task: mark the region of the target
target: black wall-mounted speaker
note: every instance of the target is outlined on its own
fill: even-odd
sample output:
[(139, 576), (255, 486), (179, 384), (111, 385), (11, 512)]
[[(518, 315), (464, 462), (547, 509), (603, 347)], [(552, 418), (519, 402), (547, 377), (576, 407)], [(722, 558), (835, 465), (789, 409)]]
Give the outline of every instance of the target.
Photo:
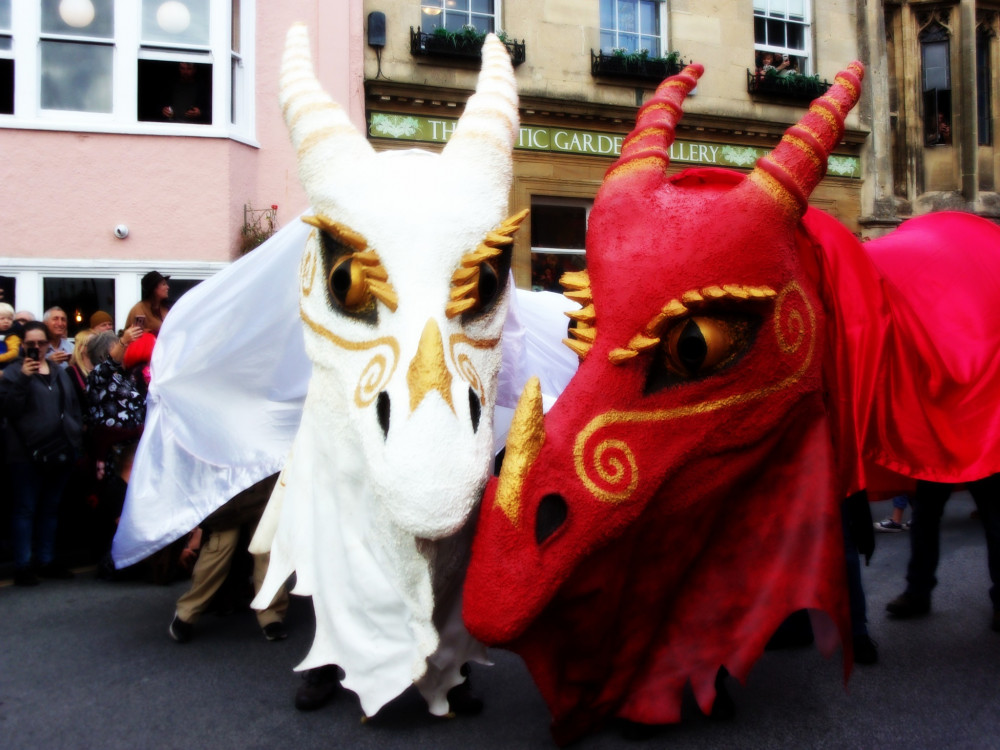
[(368, 44), (373, 47), (384, 47), (386, 43), (386, 21), (384, 12), (369, 12), (368, 19)]

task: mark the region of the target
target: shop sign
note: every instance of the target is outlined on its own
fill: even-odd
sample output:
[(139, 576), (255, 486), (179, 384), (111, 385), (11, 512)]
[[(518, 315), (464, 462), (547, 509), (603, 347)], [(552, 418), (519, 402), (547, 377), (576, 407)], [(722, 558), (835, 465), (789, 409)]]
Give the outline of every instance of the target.
[[(515, 148), (521, 150), (579, 154), (615, 158), (619, 157), (624, 135), (603, 132), (529, 125), (522, 125)], [(369, 134), (372, 138), (434, 143), (446, 143), (457, 125), (458, 119), (424, 117), (375, 112), (371, 112), (369, 123)], [(719, 143), (689, 141), (678, 139), (670, 147), (670, 158), (672, 162), (713, 166), (750, 168), (761, 157), (768, 153), (767, 149)], [(828, 174), (841, 177), (861, 178), (860, 160), (856, 157), (833, 155), (828, 160)]]

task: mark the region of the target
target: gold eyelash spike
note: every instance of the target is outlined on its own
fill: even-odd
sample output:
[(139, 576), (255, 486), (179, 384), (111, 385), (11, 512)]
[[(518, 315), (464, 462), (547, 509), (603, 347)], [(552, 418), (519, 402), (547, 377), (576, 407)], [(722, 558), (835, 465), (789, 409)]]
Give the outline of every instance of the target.
[(561, 341), (579, 356), (582, 361), (590, 351), (592, 344), (569, 338), (565, 338)]
[(343, 224), (334, 221), (323, 215), (310, 215), (300, 217), (303, 222), (326, 232), (339, 242), (355, 251), (366, 251), (368, 244), (364, 236)]
[(504, 220), (496, 231), (497, 233), (508, 237), (517, 232), (524, 220), (530, 214), (530, 209), (522, 209), (522, 210)]
[(558, 282), (565, 288), (573, 290), (590, 289), (589, 273), (585, 270), (582, 271), (570, 271), (563, 273)]
[(697, 290), (693, 290), (684, 293), (681, 297), (681, 302), (686, 305), (697, 303), (704, 301), (704, 297)]
[(761, 299), (774, 297), (778, 295), (775, 290), (769, 287), (763, 286), (765, 287), (749, 287), (748, 290), (752, 297)]
[(639, 352), (631, 349), (623, 348), (618, 348), (611, 351), (608, 356), (611, 363), (615, 365), (619, 365), (637, 356)]
[(469, 297), (476, 288), (478, 284), (478, 279), (460, 287), (453, 287), (450, 293), (450, 299), (457, 301)]
[(630, 341), (627, 346), (628, 349), (633, 350), (640, 353), (656, 347), (660, 344), (661, 340), (659, 337), (651, 337), (640, 334), (636, 334)]
[(726, 292), (719, 286), (710, 286), (701, 290), (703, 297), (714, 299), (722, 298), (726, 296)]
[(596, 312), (593, 304), (589, 304), (581, 309), (575, 310), (565, 311), (563, 315), (581, 324), (591, 327), (596, 319)]
[(447, 303), (445, 308), (446, 316), (450, 319), (459, 315), (474, 307), (477, 302), (476, 298), (463, 298), (465, 299), (455, 300)]
[(398, 297), (393, 287), (389, 284), (369, 277), (366, 281), (369, 292), (384, 304), (394, 313), (398, 306)]
[(569, 290), (563, 293), (565, 297), (578, 303), (584, 306), (590, 305), (593, 301), (592, 293), (589, 288), (581, 290)]
[(569, 334), (575, 338), (591, 344), (593, 343), (596, 337), (596, 328), (590, 327), (583, 328), (577, 327), (569, 329)]
[(722, 287), (729, 296), (739, 299), (748, 299), (751, 295), (745, 286), (726, 284), (722, 286)]
[(464, 285), (476, 278), (477, 280), (479, 271), (478, 266), (472, 266), (468, 267), (460, 267), (453, 273), (452, 282), (457, 285)]

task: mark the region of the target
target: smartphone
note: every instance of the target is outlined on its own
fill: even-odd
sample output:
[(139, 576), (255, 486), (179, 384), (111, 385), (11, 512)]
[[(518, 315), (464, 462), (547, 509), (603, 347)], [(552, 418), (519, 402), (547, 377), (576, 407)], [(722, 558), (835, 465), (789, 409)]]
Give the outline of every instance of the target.
[(136, 326), (138, 326), (144, 329), (145, 327), (146, 315), (138, 315), (135, 317), (134, 324)]
[(25, 350), (26, 354), (26, 358), (31, 359), (35, 361), (40, 361), (40, 349), (37, 347), (30, 347)]
[(783, 53), (782, 58), (784, 62), (788, 62), (789, 60), (789, 56), (788, 54), (784, 54)]

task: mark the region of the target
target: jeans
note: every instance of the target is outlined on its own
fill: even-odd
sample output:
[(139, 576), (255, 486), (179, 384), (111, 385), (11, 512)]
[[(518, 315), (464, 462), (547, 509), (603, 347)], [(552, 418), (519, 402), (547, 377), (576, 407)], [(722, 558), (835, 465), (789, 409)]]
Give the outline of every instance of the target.
[(15, 569), (27, 569), (33, 562), (37, 565), (46, 565), (53, 562), (59, 506), (63, 490), (69, 478), (72, 465), (61, 467), (49, 465), (41, 466), (28, 462), (12, 462), (8, 467), (12, 485), (12, 538)]
[[(940, 554), (940, 524), (945, 504), (951, 495), (954, 485), (922, 481), (918, 481), (915, 495), (912, 499), (911, 554), (907, 574), (907, 594), (917, 599), (929, 599), (932, 590), (937, 583), (935, 574)], [(977, 506), (986, 536), (989, 569), (992, 585), (989, 593), (995, 610), (1000, 611), (1000, 473), (967, 485)]]

